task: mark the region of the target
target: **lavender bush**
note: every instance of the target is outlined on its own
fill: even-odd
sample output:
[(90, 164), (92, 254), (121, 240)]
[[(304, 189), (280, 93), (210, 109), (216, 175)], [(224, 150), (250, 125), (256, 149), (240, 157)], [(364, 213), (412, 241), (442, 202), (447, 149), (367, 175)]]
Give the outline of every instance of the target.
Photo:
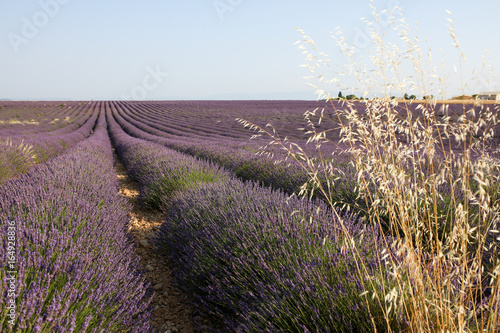
[[(322, 203), (288, 197), (282, 193), (236, 180), (231, 180), (226, 183), (209, 184), (199, 189), (193, 189), (183, 192), (171, 205), (157, 238), (157, 246), (175, 259), (175, 273), (181, 287), (195, 295), (192, 305), (201, 313), (208, 317), (217, 332), (365, 332), (383, 328), (387, 325), (377, 301), (362, 295), (363, 289), (355, 257), (362, 256), (366, 265), (361, 279), (371, 279), (376, 290), (380, 293), (390, 286), (385, 285), (386, 273), (376, 260), (376, 250), (381, 247), (378, 233), (368, 229), (362, 229), (355, 218), (342, 217), (342, 220)], [(390, 324), (395, 331), (405, 328), (398, 313), (393, 315)], [(350, 239), (345, 238), (346, 232), (350, 235)]]
[(90, 135), (96, 122), (99, 112), (99, 104), (92, 104), (83, 116), (76, 122), (60, 130), (56, 130), (51, 133), (40, 133), (28, 135), (18, 135), (7, 138), (0, 138), (0, 145), (4, 148), (0, 152), (0, 156), (2, 171), (0, 171), (0, 184), (10, 178), (20, 173), (25, 172), (33, 165), (44, 161), (60, 153), (64, 150), (75, 145)]
[(158, 143), (170, 148), (217, 164), (228, 170), (232, 171), (239, 177), (244, 180), (251, 180), (258, 181), (265, 186), (270, 186), (281, 189), (289, 193), (299, 192), (301, 187), (307, 180), (307, 174), (297, 164), (293, 163), (290, 165), (285, 164), (279, 165), (275, 164), (276, 160), (264, 160), (260, 158), (253, 153), (239, 148), (233, 148), (234, 142), (230, 139), (220, 142), (186, 140), (185, 138), (177, 139), (164, 138), (151, 134), (140, 129), (141, 128), (147, 128), (147, 126), (138, 122), (130, 123), (125, 120), (126, 115), (115, 113), (116, 120), (123, 128), (126, 132), (135, 137)]
[[(128, 220), (127, 213), (130, 208), (117, 192), (117, 181), (113, 166), (113, 157), (110, 142), (106, 132), (105, 118), (102, 113), (93, 135), (57, 157), (35, 167), (29, 172), (16, 179), (7, 182), (0, 187), (0, 217), (2, 232), (0, 252), (0, 310), (2, 331), (27, 332), (143, 332), (149, 331), (150, 299), (147, 282), (139, 272), (139, 265), (130, 239), (126, 232)], [(10, 220), (15, 224), (17, 241), (15, 246), (16, 270), (15, 278), (16, 314), (11, 324), (7, 306), (9, 280), (7, 261), (7, 230)]]
[[(370, 230), (362, 230), (350, 219), (340, 220), (322, 204), (317, 205), (305, 199), (289, 199), (282, 193), (259, 187), (253, 183), (243, 183), (225, 175), (216, 181), (201, 181), (197, 175), (206, 163), (149, 142), (131, 137), (120, 128), (114, 102), (110, 103), (107, 115), (111, 134), (117, 152), (133, 176), (139, 181), (143, 198), (148, 202), (153, 192), (157, 207), (167, 208), (168, 215), (157, 239), (158, 246), (174, 257), (177, 277), (181, 287), (195, 296), (193, 305), (199, 313), (211, 319), (211, 329), (222, 331), (330, 331), (357, 331), (385, 325), (387, 321), (373, 323), (368, 313), (383, 319), (376, 300), (369, 306), (364, 306), (360, 279), (373, 279), (373, 285), (384, 290), (384, 271), (374, 262), (366, 266), (364, 274), (357, 274), (353, 252), (370, 260), (379, 245), (377, 233)], [(175, 197), (169, 190), (173, 181), (185, 184), (187, 170), (195, 170), (196, 186), (175, 186)], [(396, 328), (401, 326), (396, 313), (390, 323)], [(342, 237), (342, 225), (352, 236), (347, 240)], [(357, 246), (350, 246), (354, 240)]]
[[(347, 118), (338, 114), (335, 110), (346, 107), (364, 119), (369, 117), (370, 108), (364, 102), (346, 102), (333, 101), (329, 104), (297, 101), (284, 103), (292, 123), (286, 123), (286, 127), (276, 121), (283, 118), (284, 111), (276, 112), (265, 107), (278, 107), (268, 101), (218, 102), (203, 101), (199, 102), (179, 103), (156, 102), (146, 107), (142, 103), (126, 102), (117, 103), (116, 109), (118, 113), (117, 120), (129, 134), (147, 140), (159, 143), (176, 150), (217, 163), (234, 172), (241, 179), (258, 181), (263, 185), (281, 189), (288, 193), (298, 193), (306, 191), (340, 207), (348, 207), (366, 214), (370, 205), (356, 192), (357, 182), (356, 168), (352, 164), (352, 159), (350, 153), (344, 153), (350, 145), (341, 142), (341, 121), (347, 122)], [(244, 114), (246, 119), (257, 119), (256, 124), (264, 124), (263, 119), (273, 122), (278, 126), (274, 133), (270, 128), (266, 131), (277, 140), (267, 141), (261, 139), (253, 146), (242, 139), (241, 133), (236, 133), (228, 124), (237, 113), (233, 109), (239, 110), (240, 116)], [(423, 119), (425, 114), (430, 111), (442, 117), (448, 117), (451, 124), (462, 118), (463, 106), (458, 104), (442, 106), (438, 105), (427, 105), (425, 110), (418, 104), (391, 105), (400, 118), (411, 116), (415, 119)], [(314, 142), (307, 144), (308, 136), (301, 138), (295, 133), (293, 141), (287, 138), (293, 129), (296, 133), (299, 126), (303, 126), (309, 130), (305, 134), (320, 133), (329, 142), (329, 146), (322, 145), (320, 150)], [(442, 150), (457, 151), (456, 141), (451, 138), (441, 138), (443, 145)], [(305, 113), (306, 120), (301, 123), (296, 118), (303, 113), (296, 110), (300, 107), (309, 107), (317, 107)], [(329, 169), (336, 169), (335, 184), (334, 188), (328, 188)], [(476, 105), (467, 106), (478, 115), (488, 111), (481, 106)], [(302, 187), (312, 176), (316, 174), (318, 183)], [(310, 192), (320, 185), (328, 192), (326, 196), (320, 191)], [(271, 159), (265, 159), (255, 156), (255, 152), (265, 153)], [(405, 134), (397, 132), (396, 135), (400, 141), (406, 141)], [(215, 122), (209, 121), (208, 114), (217, 119), (223, 119)], [(498, 142), (498, 135), (492, 135), (492, 142)], [(284, 130), (286, 137), (279, 130)], [(446, 199), (441, 206), (446, 206)], [(288, 157), (284, 163), (277, 163), (282, 161)], [(220, 121), (225, 125), (221, 128)]]
[(118, 155), (127, 168), (130, 175), (139, 181), (141, 198), (144, 203), (154, 208), (160, 208), (161, 203), (171, 200), (180, 192), (186, 189), (199, 186), (204, 183), (219, 182), (229, 177), (229, 173), (218, 167), (208, 162), (198, 160), (192, 157), (150, 142), (132, 137), (125, 133), (115, 121), (109, 108), (107, 114), (111, 137)]
[[(90, 135), (96, 123), (100, 111), (99, 102), (95, 102), (92, 106), (91, 116), (86, 119), (77, 129), (72, 132), (53, 136), (44, 134), (40, 134), (28, 137), (25, 140), (26, 143), (33, 145), (37, 158), (38, 163), (46, 160), (56, 155), (66, 149), (73, 146)], [(24, 138), (15, 138), (12, 140), (24, 140)]]
[[(51, 135), (54, 131), (60, 134), (64, 132), (68, 133), (73, 131), (82, 124), (82, 120), (87, 118), (91, 115), (88, 114), (90, 102), (72, 102), (64, 103), (62, 107), (59, 102), (5, 102), (0, 102), (0, 137), (24, 135), (31, 135), (44, 132)], [(76, 128), (75, 123), (80, 123)]]

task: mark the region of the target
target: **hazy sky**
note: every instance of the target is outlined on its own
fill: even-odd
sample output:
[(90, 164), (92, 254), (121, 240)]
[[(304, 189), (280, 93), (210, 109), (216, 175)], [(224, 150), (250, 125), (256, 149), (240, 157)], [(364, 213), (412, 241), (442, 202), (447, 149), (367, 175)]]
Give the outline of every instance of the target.
[[(156, 0), (60, 0), (22, 1), (0, 0), (0, 98), (21, 99), (115, 100), (130, 99), (316, 99), (315, 90), (307, 85), (308, 70), (300, 66), (307, 61), (296, 43), (301, 37), (295, 27), (303, 29), (315, 42), (319, 49), (329, 54), (333, 69), (328, 78), (337, 77), (343, 86), (355, 86), (355, 81), (335, 74), (339, 65), (344, 66), (345, 59), (329, 34), (340, 26), (347, 42), (354, 45), (358, 54), (372, 50), (375, 44), (368, 39), (368, 27), (361, 18), (372, 19), (370, 2), (366, 0), (339, 1), (335, 0)], [(489, 82), (488, 70), (483, 70), (482, 55), (486, 57), (494, 69), (500, 70), (500, 44), (497, 39), (500, 28), (500, 0), (383, 0), (373, 2), (379, 10), (401, 7), (406, 20), (414, 30), (418, 21), (418, 35), (422, 41), (424, 60), (428, 59), (426, 50), (431, 46), (434, 64), (440, 68), (442, 61), (450, 72), (458, 65), (459, 53), (453, 47), (448, 28), (446, 9), (451, 12), (460, 46), (466, 51), (467, 61), (463, 69), (464, 83), (476, 78), (466, 93), (499, 89), (497, 72), (493, 71), (493, 82)], [(449, 77), (451, 95), (459, 93), (460, 77)], [(338, 90), (329, 87), (336, 96)], [(472, 75), (473, 67), (478, 73)]]

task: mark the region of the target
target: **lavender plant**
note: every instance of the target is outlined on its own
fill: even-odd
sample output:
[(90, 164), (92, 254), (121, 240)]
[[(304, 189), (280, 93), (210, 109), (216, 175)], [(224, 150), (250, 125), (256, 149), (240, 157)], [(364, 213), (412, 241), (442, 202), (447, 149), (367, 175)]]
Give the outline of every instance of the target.
[[(106, 132), (105, 118), (102, 113), (92, 136), (55, 158), (36, 166), (29, 172), (0, 186), (0, 217), (2, 232), (0, 252), (0, 297), (2, 301), (0, 307), (0, 326), (2, 331), (23, 332), (92, 332), (96, 331), (115, 332), (145, 332), (149, 330), (150, 300), (148, 285), (140, 273), (132, 242), (126, 232), (129, 207), (117, 192), (117, 181), (113, 166), (113, 157), (110, 142)], [(12, 320), (8, 315), (7, 300), (13, 297), (7, 292), (11, 285), (11, 267), (7, 268), (7, 227), (12, 222), (16, 227), (15, 263), (15, 302), (16, 314)]]
[[(184, 183), (186, 178), (185, 170), (200, 170), (206, 163), (146, 141), (130, 137), (118, 125), (126, 126), (127, 122), (119, 122), (114, 103), (109, 103), (108, 124), (118, 154), (131, 173), (139, 181), (144, 200), (148, 200), (148, 186), (155, 186), (155, 200), (161, 201), (155, 206), (167, 209), (167, 218), (158, 235), (157, 246), (173, 257), (178, 268), (176, 273), (180, 286), (195, 296), (193, 306), (211, 322), (210, 328), (221, 331), (302, 331), (306, 330), (353, 331), (366, 330), (374, 325), (368, 314), (373, 311), (375, 317), (383, 318), (375, 304), (365, 305), (361, 286), (351, 251), (345, 244), (334, 213), (321, 204), (295, 198), (288, 199), (283, 193), (260, 187), (253, 183), (243, 183), (232, 178), (227, 174), (214, 182), (201, 181), (196, 174), (196, 186), (177, 186), (175, 197), (167, 190), (173, 181)], [(367, 258), (374, 258), (379, 241), (377, 231), (362, 228), (346, 218), (344, 226), (359, 238), (355, 251)], [(362, 278), (372, 278), (377, 286), (385, 280), (383, 271), (374, 260)], [(390, 323), (396, 327), (404, 325), (395, 313)], [(374, 324), (382, 328), (387, 323), (384, 319)], [(210, 329), (201, 325), (200, 329)]]
[[(376, 252), (380, 241), (377, 230), (363, 228), (354, 218), (343, 216), (343, 225), (356, 240), (355, 251), (347, 245), (338, 218), (325, 204), (295, 197), (290, 198), (280, 192), (235, 180), (224, 183), (209, 184), (199, 189), (193, 189), (183, 192), (171, 205), (157, 238), (158, 247), (172, 256), (176, 264), (176, 276), (185, 290), (195, 295), (192, 305), (212, 321), (212, 327), (222, 332), (354, 332), (369, 331), (375, 326), (383, 331), (387, 323), (376, 302), (362, 294), (363, 284), (358, 275), (355, 256), (364, 257), (367, 269), (365, 277), (374, 280), (372, 292), (376, 292), (388, 277), (376, 259)], [(393, 329), (403, 330), (402, 313), (391, 316), (390, 323)]]
[(44, 133), (40, 133), (28, 135), (18, 135), (7, 138), (0, 141), (3, 148), (0, 152), (0, 163), (2, 167), (0, 173), (0, 183), (21, 173), (28, 171), (33, 165), (43, 162), (60, 153), (64, 150), (75, 145), (90, 135), (96, 123), (96, 120), (99, 114), (99, 108), (98, 104), (93, 104), (89, 108), (85, 115), (81, 117), (78, 121), (60, 130), (53, 131), (52, 134)]
[(142, 202), (153, 208), (162, 208), (161, 204), (171, 200), (180, 192), (193, 187), (197, 187), (204, 183), (219, 182), (230, 176), (228, 172), (208, 162), (198, 160), (192, 157), (150, 142), (132, 137), (125, 133), (115, 121), (109, 106), (107, 114), (111, 137), (115, 146), (116, 152), (127, 168), (130, 175), (139, 181), (140, 189), (140, 195)]
[[(160, 137), (165, 135), (165, 132), (153, 130), (147, 125), (138, 121), (133, 120), (125, 114), (117, 112), (115, 115), (117, 121), (124, 129), (129, 134), (142, 139), (158, 143), (187, 154), (207, 160), (234, 172), (238, 177), (244, 180), (253, 180), (258, 181), (263, 185), (279, 188), (291, 194), (300, 190), (300, 186), (307, 181), (307, 175), (299, 166), (294, 163), (290, 164), (276, 164), (279, 159), (265, 161), (261, 159), (253, 153), (245, 150), (241, 145), (237, 145), (234, 140), (228, 139), (223, 141), (197, 140), (192, 140), (188, 141), (184, 138), (180, 137), (175, 139)], [(256, 152), (259, 147), (255, 147)]]
[(0, 137), (32, 137), (43, 133), (49, 136), (66, 134), (75, 131), (80, 127), (92, 116), (94, 103), (92, 102), (70, 102), (61, 107), (53, 102), (3, 102), (0, 105)]

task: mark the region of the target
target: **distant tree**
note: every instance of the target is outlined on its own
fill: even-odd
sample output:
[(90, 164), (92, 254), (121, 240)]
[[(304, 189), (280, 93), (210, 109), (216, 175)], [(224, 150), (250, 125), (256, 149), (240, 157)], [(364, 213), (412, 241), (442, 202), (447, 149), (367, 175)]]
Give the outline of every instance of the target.
[(349, 94), (351, 95), (347, 95), (345, 98), (348, 100), (354, 100), (359, 99), (353, 94)]
[(341, 92), (342, 91), (339, 91), (338, 96), (339, 99), (343, 99), (344, 98)]
[(409, 99), (414, 100), (416, 100), (416, 96), (415, 95), (411, 95), (410, 94)]
[(424, 101), (425, 100), (429, 100), (434, 99), (434, 96), (432, 95), (427, 95), (423, 96)]
[(404, 95), (404, 99), (406, 100), (410, 99), (408, 94), (406, 92)]
[(477, 99), (478, 95), (479, 94), (473, 94), (472, 97), (473, 99)]

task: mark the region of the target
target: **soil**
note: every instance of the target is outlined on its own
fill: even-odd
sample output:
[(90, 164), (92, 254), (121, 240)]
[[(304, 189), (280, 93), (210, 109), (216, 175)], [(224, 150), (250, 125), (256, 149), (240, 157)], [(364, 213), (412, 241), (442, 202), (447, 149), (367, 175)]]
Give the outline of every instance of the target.
[(189, 296), (184, 294), (178, 289), (171, 273), (172, 269), (172, 264), (163, 256), (157, 252), (151, 244), (154, 237), (155, 233), (163, 222), (163, 213), (143, 207), (139, 199), (139, 191), (138, 184), (127, 176), (126, 170), (115, 155), (117, 176), (119, 183), (119, 193), (123, 196), (128, 199), (133, 208), (130, 214), (130, 220), (129, 231), (134, 237), (135, 242), (137, 246), (136, 253), (140, 258), (141, 267), (146, 271), (145, 275), (154, 290), (154, 295), (152, 300), (153, 314), (151, 318), (151, 323), (156, 332), (175, 333), (175, 332), (184, 333), (196, 332), (191, 323), (190, 316), (190, 310), (188, 306), (181, 301)]

